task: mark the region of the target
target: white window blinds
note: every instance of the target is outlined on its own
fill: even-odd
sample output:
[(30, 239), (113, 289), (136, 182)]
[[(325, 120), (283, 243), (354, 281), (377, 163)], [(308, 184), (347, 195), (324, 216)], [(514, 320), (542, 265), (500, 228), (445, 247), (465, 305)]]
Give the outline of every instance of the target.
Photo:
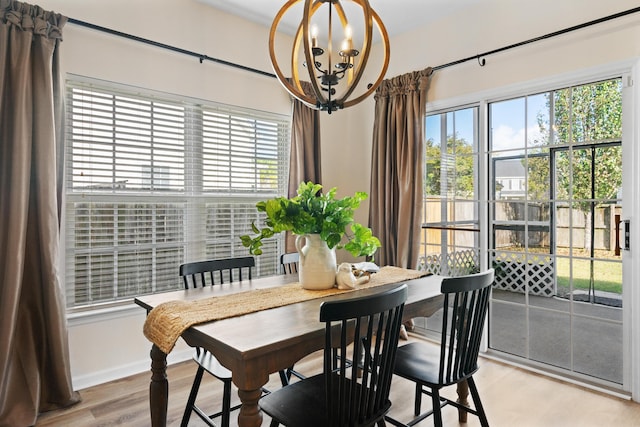
[[(247, 255), (247, 250), (241, 245), (239, 236), (250, 232), (251, 222), (259, 219), (255, 206), (256, 201), (286, 194), (290, 117), (88, 80), (83, 78), (73, 78), (67, 81), (66, 124), (66, 293), (68, 308), (90, 306), (130, 298), (136, 295), (182, 288), (177, 268), (183, 262)], [(282, 252), (282, 239), (273, 239), (257, 259), (256, 277), (277, 273), (278, 254)]]

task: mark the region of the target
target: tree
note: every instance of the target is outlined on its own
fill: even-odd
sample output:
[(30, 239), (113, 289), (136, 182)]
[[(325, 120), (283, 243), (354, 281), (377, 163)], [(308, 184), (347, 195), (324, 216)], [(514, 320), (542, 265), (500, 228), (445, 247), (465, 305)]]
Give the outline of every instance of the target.
[[(555, 92), (555, 113), (556, 132), (559, 141), (572, 141), (574, 145), (581, 143), (597, 142), (606, 142), (620, 139), (622, 110), (620, 80), (608, 81)], [(559, 188), (561, 198), (569, 198), (569, 176), (573, 178), (573, 200), (614, 198), (621, 184), (621, 158), (619, 149), (608, 150), (604, 148), (597, 148), (592, 150), (573, 150), (572, 159), (567, 151), (558, 156), (556, 170), (562, 178)], [(596, 166), (597, 185), (593, 189), (590, 184), (592, 161)]]
[[(475, 158), (473, 154), (473, 146), (463, 138), (459, 138), (456, 134), (447, 136), (447, 153), (443, 155), (440, 143), (430, 138), (426, 141), (426, 169), (425, 194), (461, 198), (474, 198), (474, 186), (475, 172), (474, 168)], [(443, 173), (446, 178), (446, 188), (442, 188), (442, 179)]]
[[(622, 155), (620, 146), (607, 144), (621, 140), (622, 124), (621, 79), (614, 79), (606, 81), (563, 89), (547, 93), (546, 111), (551, 111), (553, 127), (551, 128), (545, 114), (538, 113), (538, 127), (543, 138), (539, 141), (541, 156), (529, 156), (529, 197), (539, 199), (548, 198), (550, 170), (550, 161), (554, 160), (555, 200), (569, 202), (573, 208), (582, 212), (589, 227), (585, 227), (585, 247), (592, 250), (593, 212), (598, 202), (615, 199), (622, 184)], [(548, 158), (546, 147), (558, 147), (552, 151), (553, 159)]]
[[(597, 146), (589, 147), (585, 144), (602, 144), (621, 140), (622, 122), (621, 82), (619, 78), (597, 83), (568, 88), (551, 92), (547, 96), (547, 108), (553, 112), (553, 129), (550, 129), (544, 114), (538, 114), (538, 126), (543, 137), (539, 144), (545, 146), (573, 146), (573, 150), (565, 149), (556, 151), (555, 161), (556, 199), (577, 201), (579, 209), (588, 211), (591, 204), (579, 202), (588, 199), (613, 199), (622, 185), (621, 154), (619, 147)], [(549, 166), (545, 165), (544, 157), (529, 159), (530, 167), (534, 165), (536, 173), (529, 176), (530, 196), (539, 197), (549, 185), (548, 178)], [(596, 181), (593, 188), (591, 181), (592, 165), (595, 165)]]

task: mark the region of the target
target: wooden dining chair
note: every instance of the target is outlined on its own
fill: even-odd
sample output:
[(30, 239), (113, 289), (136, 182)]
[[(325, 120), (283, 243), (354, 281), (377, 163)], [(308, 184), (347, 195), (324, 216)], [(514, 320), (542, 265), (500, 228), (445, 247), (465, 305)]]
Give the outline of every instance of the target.
[[(293, 252), (291, 253), (285, 253), (280, 256), (280, 267), (283, 274), (298, 274), (299, 256), (299, 252)], [(294, 376), (300, 379), (304, 379), (306, 377), (292, 367), (286, 369), (279, 372), (282, 385), (286, 386), (290, 384), (291, 377)]]
[[(231, 371), (221, 365), (213, 355), (204, 349), (196, 348), (194, 359), (198, 366), (181, 423), (181, 427), (187, 427), (192, 412), (194, 412), (209, 426), (216, 427), (213, 418), (221, 417), (220, 423), (222, 427), (229, 427), (231, 411), (238, 409), (240, 405), (231, 407)], [(252, 269), (255, 265), (254, 257), (247, 257), (211, 260), (182, 264), (179, 268), (179, 275), (183, 278), (185, 290), (206, 286), (218, 285), (223, 283), (252, 278)], [(196, 403), (196, 399), (204, 373), (205, 371), (223, 382), (223, 399), (221, 411), (208, 416)]]
[[(325, 337), (323, 373), (299, 381), (275, 391), (259, 400), (259, 407), (272, 418), (271, 426), (312, 427), (370, 426), (376, 424), (384, 427), (384, 416), (391, 407), (389, 395), (403, 309), (408, 293), (406, 284), (393, 289), (361, 297), (323, 302), (320, 308), (320, 321), (325, 323)], [(346, 359), (362, 361), (357, 367), (338, 362)], [(353, 341), (362, 345), (352, 345)], [(334, 353), (340, 356), (337, 360)]]
[[(482, 427), (488, 427), (488, 421), (472, 376), (478, 369), (477, 362), (483, 330), (488, 308), (491, 286), (494, 282), (494, 270), (490, 269), (482, 273), (443, 279), (440, 291), (444, 294), (441, 340), (439, 348), (430, 343), (414, 342), (399, 347), (396, 358), (395, 374), (416, 383), (414, 411), (415, 418), (405, 425), (387, 416), (387, 421), (396, 426), (412, 426), (433, 414), (435, 427), (442, 426), (441, 408), (448, 404), (478, 416)], [(473, 399), (475, 410), (441, 396), (439, 391), (444, 387), (459, 383), (466, 380)], [(421, 401), (423, 393), (432, 397), (432, 409), (421, 414)]]

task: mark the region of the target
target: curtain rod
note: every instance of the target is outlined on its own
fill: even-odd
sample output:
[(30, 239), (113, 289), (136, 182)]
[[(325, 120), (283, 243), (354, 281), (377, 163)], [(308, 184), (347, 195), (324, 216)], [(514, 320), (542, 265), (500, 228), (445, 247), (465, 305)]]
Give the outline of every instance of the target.
[(202, 64), (205, 60), (251, 72), (265, 76), (276, 78), (275, 74), (270, 73), (257, 69), (249, 67), (203, 54), (144, 38), (133, 35), (97, 25), (72, 18), (68, 18), (68, 22), (77, 25), (106, 33), (120, 37), (136, 41), (190, 56), (197, 57)]
[(636, 7), (628, 10), (594, 20), (581, 24), (570, 27), (517, 43), (506, 46), (469, 57), (461, 59), (437, 66), (433, 67), (434, 71), (456, 65), (473, 60), (477, 60), (480, 66), (485, 66), (485, 61), (484, 57), (514, 48), (557, 36), (577, 30), (597, 24), (635, 13), (640, 11), (640, 7)]
[[(261, 75), (276, 78), (275, 74), (267, 72), (228, 61), (184, 49), (115, 30), (72, 18), (68, 18), (68, 22), (73, 24), (114, 35), (186, 55), (197, 57), (202, 64), (205, 60), (251, 72)], [(597, 19), (540, 36), (479, 54), (454, 61), (433, 67), (433, 71), (439, 70), (473, 60), (477, 60), (480, 66), (484, 66), (486, 62), (484, 57), (539, 41), (564, 34), (635, 13), (640, 12), (640, 7), (636, 7), (628, 10)]]

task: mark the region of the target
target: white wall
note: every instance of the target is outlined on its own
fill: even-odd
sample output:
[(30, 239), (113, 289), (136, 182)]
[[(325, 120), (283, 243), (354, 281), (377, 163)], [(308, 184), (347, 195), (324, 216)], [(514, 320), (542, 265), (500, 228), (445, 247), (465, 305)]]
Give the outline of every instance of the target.
[[(63, 29), (62, 57), (63, 71), (183, 95), (280, 113), (289, 114), (291, 109), (288, 97), (275, 78), (260, 75), (208, 61), (201, 64), (197, 58), (169, 51), (82, 27), (69, 23)], [(91, 2), (80, 0), (42, 0), (39, 5), (69, 17), (180, 48), (272, 73), (267, 47), (268, 29), (191, 0), (177, 2), (168, 0), (143, 1), (111, 0), (107, 2)]]
[[(208, 62), (200, 64), (197, 59), (68, 24), (64, 29), (62, 52), (63, 68), (66, 72), (221, 102), (289, 114), (290, 104), (287, 94), (274, 79)], [(635, 7), (638, 0), (539, 0), (528, 2), (512, 0), (488, 0), (463, 14), (454, 15), (391, 40), (391, 59), (387, 77), (445, 63), (504, 46)], [(78, 0), (41, 0), (37, 4), (67, 16), (270, 72), (267, 43), (269, 29), (215, 10), (194, 1), (146, 0), (112, 0), (105, 2)], [(437, 71), (434, 75), (429, 93), (429, 103), (446, 101), (460, 96), (640, 56), (640, 13), (628, 17), (488, 57), (483, 68), (474, 61)], [(119, 312), (92, 316), (75, 315), (70, 320), (70, 349), (74, 385), (79, 388), (148, 369), (150, 345), (141, 334), (144, 312), (135, 306)], [(323, 113), (321, 125), (323, 182), (326, 187), (338, 186), (340, 196), (369, 190), (374, 101), (372, 96), (358, 105), (330, 115)], [(170, 361), (187, 357), (191, 352), (180, 344), (170, 356)], [(366, 206), (357, 213), (357, 220), (366, 223), (368, 213)]]
[[(541, 0), (531, 1), (494, 0), (475, 5), (474, 9), (393, 39), (392, 49), (402, 45), (411, 55), (394, 56), (388, 75), (392, 76), (416, 69), (443, 64), (516, 43), (636, 7), (638, 3), (634, 0), (617, 0), (605, 2), (597, 0)], [(638, 37), (640, 30), (640, 12), (627, 17), (604, 23), (486, 57), (486, 65), (482, 67), (474, 60), (435, 72), (429, 96), (429, 100), (439, 100), (571, 71), (640, 56), (640, 41)]]

